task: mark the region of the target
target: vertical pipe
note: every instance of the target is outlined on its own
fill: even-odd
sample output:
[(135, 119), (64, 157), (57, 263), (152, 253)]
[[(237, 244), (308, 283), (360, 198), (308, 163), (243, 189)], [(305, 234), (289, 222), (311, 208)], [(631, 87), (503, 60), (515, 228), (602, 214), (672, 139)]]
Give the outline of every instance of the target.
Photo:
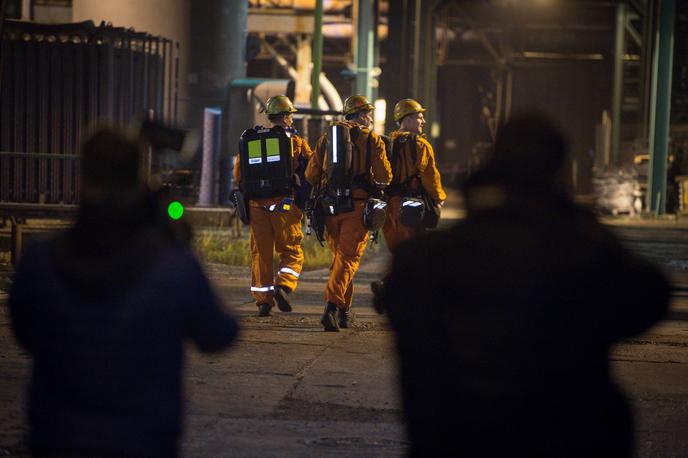
[(653, 67), (652, 60), (656, 27), (656, 0), (646, 0), (643, 17), (641, 60), (642, 69), (641, 82), (642, 93), (641, 98), (641, 107), (640, 126), (638, 134), (639, 138), (647, 139), (649, 136), (650, 112), (650, 104), (652, 88), (652, 71)]
[(495, 103), (494, 124), (494, 130), (495, 135), (499, 130), (502, 124), (502, 116), (504, 108), (504, 88), (505, 72), (499, 67), (496, 71), (497, 76), (496, 87)]
[(170, 39), (167, 42), (167, 57), (168, 65), (166, 82), (167, 92), (167, 98), (166, 121), (167, 123), (171, 123), (173, 119), (173, 96), (174, 74), (174, 54), (173, 43)]
[[(404, 93), (408, 91), (408, 67), (409, 69), (408, 61), (408, 45), (409, 41), (408, 36), (409, 15), (408, 4), (410, 0), (402, 0), (401, 19), (401, 34), (399, 40), (401, 45), (399, 62), (400, 64), (400, 92)], [(393, 26), (390, 22), (390, 34)], [(390, 12), (392, 7), (390, 4)]]
[(204, 113), (203, 136), (203, 155), (201, 179), (199, 197), (199, 205), (204, 206), (217, 205), (218, 201), (219, 177), (219, 162), (221, 139), (222, 113), (220, 109), (214, 108), (205, 108)]
[(312, 59), (313, 63), (312, 67), (311, 84), (311, 107), (316, 110), (319, 106), (318, 102), (320, 93), (320, 75), (322, 68), (322, 61), (323, 39), (322, 31), (323, 17), (323, 0), (316, 0), (314, 32), (312, 44)]
[(390, 131), (395, 129), (396, 125), (393, 120), (393, 107), (399, 99), (410, 96), (408, 92), (408, 77), (410, 73), (408, 56), (409, 45), (407, 21), (408, 13), (406, 9), (409, 0), (396, 0), (389, 3), (388, 17), (389, 25), (389, 31), (387, 39), (381, 45), (386, 56), (385, 62), (381, 66), (384, 70), (380, 76), (380, 95), (386, 99), (386, 130)]
[[(422, 66), (421, 95), (424, 106), (427, 106), (427, 121), (429, 128), (428, 133), (434, 143), (439, 133), (439, 125), (437, 121), (439, 118), (439, 113), (437, 101), (437, 64), (436, 41), (435, 32), (438, 19), (438, 15), (433, 5), (434, 1), (429, 3), (422, 12)], [(436, 156), (436, 160), (441, 160)]]
[(648, 197), (649, 209), (660, 215), (665, 213), (666, 198), (668, 143), (669, 138), (672, 82), (674, 35), (675, 9), (675, 0), (660, 0), (658, 15), (658, 25), (653, 60), (651, 111), (649, 146), (650, 153)]
[(21, 12), (21, 19), (24, 21), (32, 20), (32, 18), (33, 0), (24, 0), (22, 1)]
[[(16, 93), (13, 87), (15, 84), (12, 71), (7, 71), (5, 74), (7, 81), (0, 89), (0, 151), (17, 151), (12, 148), (13, 125), (15, 117), (13, 110), (13, 98)], [(10, 172), (11, 158), (7, 157), (0, 157), (0, 200), (8, 200), (10, 195)], [(8, 39), (0, 42), (3, 47), (7, 47), (8, 56), (12, 54), (14, 46), (12, 42)], [(6, 65), (0, 61), (0, 66)]]
[(416, 0), (413, 15), (413, 28), (414, 32), (413, 39), (413, 72), (411, 76), (412, 80), (412, 98), (419, 98), (420, 92), (420, 83), (419, 79), (420, 65), (420, 55), (421, 23), (421, 17), (422, 13), (421, 6), (421, 0)]
[(377, 25), (373, 24), (374, 15), (372, 0), (356, 0), (358, 7), (357, 41), (355, 61), (356, 70), (355, 85), (354, 93), (363, 95), (370, 100), (372, 99), (371, 75), (372, 71), (374, 54), (374, 35), (373, 28)]
[[(205, 11), (212, 15), (220, 16), (212, 29), (212, 33), (204, 33), (199, 39), (193, 40), (192, 69), (200, 75), (198, 91), (192, 91), (196, 94), (201, 95), (200, 89), (224, 106), (223, 129), (220, 164), (220, 180), (219, 201), (223, 203), (228, 202), (232, 181), (232, 164), (238, 138), (242, 130), (246, 128), (244, 118), (233, 112), (236, 108), (230, 106), (230, 92), (231, 82), (246, 75), (245, 47), (247, 34), (248, 2), (233, 0), (217, 0), (205, 2), (192, 2), (192, 12), (198, 20), (191, 24), (192, 34), (198, 29), (207, 28), (205, 15), (195, 15), (204, 11), (200, 4), (205, 5)], [(214, 52), (209, 55), (205, 51), (204, 43), (208, 44)], [(219, 75), (211, 81), (202, 75), (212, 74)], [(217, 10), (223, 13), (218, 15)], [(210, 104), (210, 100), (205, 105)]]
[(3, 56), (4, 44), (5, 40), (4, 39), (4, 33), (5, 15), (7, 3), (7, 0), (0, 0), (0, 93), (1, 95), (2, 83), (2, 72), (4, 64)]
[(373, 34), (372, 57), (371, 61), (372, 68), (376, 72), (371, 79), (372, 89), (371, 87), (372, 95), (372, 101), (379, 99), (379, 82), (381, 73), (380, 60), (380, 42), (378, 30), (378, 25), (380, 22), (380, 0), (373, 0), (373, 15), (372, 28)]
[(505, 98), (504, 121), (505, 123), (509, 121), (512, 109), (513, 89), (513, 71), (511, 68), (507, 68), (506, 94)]
[(623, 59), (625, 51), (625, 28), (627, 13), (627, 5), (622, 2), (617, 5), (616, 16), (615, 41), (614, 54), (613, 83), (612, 110), (612, 164), (618, 165), (620, 157), (621, 117), (621, 110), (623, 87)]
[(174, 78), (173, 76), (174, 84), (174, 103), (173, 114), (174, 126), (177, 127), (179, 123), (178, 116), (179, 108), (178, 104), (179, 100), (179, 87), (180, 65), (180, 43), (177, 41), (174, 46), (175, 51), (174, 64)]
[[(30, 65), (27, 62), (27, 58), (29, 42), (22, 40), (16, 40), (13, 64), (9, 69), (13, 69), (14, 77), (17, 93), (14, 98), (13, 113), (15, 118), (14, 129), (14, 149), (9, 151), (26, 152), (25, 146), (26, 134), (26, 103), (29, 90), (27, 86), (27, 72), (32, 70)], [(13, 181), (12, 194), (14, 201), (21, 201), (21, 176), (25, 160), (19, 157), (14, 160), (14, 171), (12, 175)], [(29, 38), (33, 40), (34, 36)]]

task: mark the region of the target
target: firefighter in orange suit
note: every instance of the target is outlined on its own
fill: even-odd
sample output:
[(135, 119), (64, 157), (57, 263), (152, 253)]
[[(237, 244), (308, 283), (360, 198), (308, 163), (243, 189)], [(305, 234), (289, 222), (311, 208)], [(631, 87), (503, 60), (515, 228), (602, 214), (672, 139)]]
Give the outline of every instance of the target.
[[(252, 261), (252, 277), (251, 290), (261, 317), (269, 316), (276, 300), (279, 309), (284, 312), (290, 312), (292, 308), (287, 296), (296, 288), (304, 260), (301, 244), (303, 237), (301, 226), (303, 212), (295, 203), (292, 195), (274, 197), (250, 199), (248, 205), (250, 209), (250, 242)], [(273, 127), (280, 126), (290, 135), (293, 149), (294, 169), (303, 171), (313, 152), (305, 140), (296, 134), (293, 128), (292, 113), (297, 111), (288, 97), (280, 95), (270, 98), (267, 102), (265, 110)], [(241, 183), (241, 168), (238, 154), (234, 164), (233, 176), (236, 183)], [(273, 274), (273, 249), (279, 256), (280, 260), (277, 274)], [(295, 172), (295, 187), (301, 185)]]
[[(383, 229), (385, 240), (390, 252), (394, 252), (399, 243), (417, 234), (420, 229), (407, 227), (400, 223), (399, 218), (401, 196), (408, 185), (414, 191), (421, 186), (433, 202), (441, 206), (446, 199), (446, 194), (442, 187), (440, 174), (436, 166), (434, 152), (432, 146), (423, 136), (423, 130), (426, 122), (423, 114), (426, 110), (422, 107), (420, 103), (412, 99), (403, 99), (394, 106), (394, 120), (400, 128), (389, 135), (392, 142), (404, 145), (398, 148), (398, 157), (391, 161), (392, 170), (394, 178), (387, 191), (388, 199), (387, 215)], [(415, 147), (415, 154), (411, 151)]]
[[(403, 99), (394, 106), (394, 120), (400, 128), (389, 135), (394, 150), (389, 154), (394, 178), (387, 191), (388, 199), (387, 213), (383, 230), (383, 234), (389, 250), (393, 254), (400, 243), (411, 238), (423, 230), (422, 227), (409, 227), (401, 223), (399, 216), (401, 207), (402, 196), (410, 191), (416, 195), (420, 186), (435, 204), (441, 207), (446, 199), (446, 194), (442, 187), (440, 174), (436, 166), (433, 148), (423, 135), (425, 123), (424, 114), (425, 110), (420, 103), (412, 99)], [(381, 293), (383, 291), (384, 279), (370, 283), (374, 296), (373, 305), (378, 313), (383, 313)]]
[[(368, 231), (363, 224), (363, 213), (365, 201), (373, 189), (384, 187), (391, 181), (392, 175), (382, 139), (371, 130), (373, 105), (363, 96), (355, 95), (346, 99), (343, 112), (346, 120), (342, 123), (351, 133), (352, 160), (351, 173), (353, 177), (350, 186), (353, 208), (343, 212), (325, 217), (326, 238), (333, 255), (329, 278), (325, 291), (326, 306), (321, 321), (325, 331), (337, 331), (348, 327), (353, 295), (353, 280), (368, 240)], [(327, 160), (325, 152), (327, 145), (327, 133), (318, 140), (315, 153), (309, 163), (306, 172), (306, 178), (317, 190), (328, 190), (328, 168), (335, 166)]]

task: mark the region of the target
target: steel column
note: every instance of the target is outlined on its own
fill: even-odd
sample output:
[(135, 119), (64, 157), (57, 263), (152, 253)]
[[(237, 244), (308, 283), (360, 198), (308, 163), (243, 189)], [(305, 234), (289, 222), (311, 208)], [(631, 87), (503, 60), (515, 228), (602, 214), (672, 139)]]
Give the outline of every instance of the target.
[(423, 105), (427, 110), (425, 116), (427, 123), (426, 131), (431, 140), (434, 140), (435, 135), (439, 133), (434, 127), (438, 118), (437, 101), (437, 65), (435, 29), (437, 17), (434, 6), (435, 1), (431, 0), (427, 6), (422, 10), (422, 37), (421, 46), (423, 59), (422, 60), (422, 78), (421, 91), (419, 95)]
[(323, 34), (322, 36), (323, 10), (323, 0), (316, 0), (314, 35), (312, 39), (312, 60), (313, 62), (311, 78), (311, 106), (314, 110), (320, 108), (318, 103), (320, 92), (320, 75), (322, 68)]
[(375, 36), (374, 29), (377, 25), (373, 23), (375, 17), (372, 0), (356, 0), (357, 4), (357, 43), (355, 57), (356, 76), (355, 78), (354, 93), (363, 95), (369, 100), (373, 100), (373, 92), (371, 82), (372, 71), (374, 62), (374, 54)]
[[(231, 0), (207, 0), (203, 2), (191, 2), (192, 15), (190, 27), (192, 33), (190, 70), (200, 75), (198, 91), (192, 87), (192, 103), (203, 106), (217, 106), (223, 108), (223, 129), (220, 164), (219, 203), (228, 203), (232, 179), (231, 175), (233, 158), (241, 131), (250, 126), (232, 125), (238, 123), (229, 104), (229, 90), (232, 80), (244, 77), (246, 73), (245, 58), (245, 48), (247, 32), (248, 2)], [(202, 95), (201, 90), (210, 98), (199, 102), (197, 96)], [(213, 81), (206, 79), (205, 75), (214, 75)]]
[(3, 60), (4, 52), (4, 33), (5, 15), (7, 3), (7, 0), (0, 0), (0, 91), (2, 87), (2, 78), (4, 62)]
[(627, 6), (624, 2), (617, 4), (616, 17), (615, 39), (614, 56), (613, 79), (612, 112), (612, 139), (611, 146), (612, 164), (618, 165), (620, 158), (621, 118), (621, 110), (623, 90), (623, 82), (625, 43), (625, 31), (627, 19)]
[(204, 206), (217, 205), (218, 201), (219, 169), (219, 160), (221, 148), (221, 139), (222, 111), (216, 108), (206, 108), (204, 112), (203, 143), (203, 156), (200, 188), (198, 205)]
[(653, 59), (652, 92), (651, 103), (649, 144), (650, 152), (648, 198), (649, 208), (658, 215), (665, 214), (666, 198), (668, 143), (669, 139), (673, 60), (675, 9), (675, 0), (659, 0), (658, 24)]
[(421, 41), (421, 19), (422, 15), (421, 0), (415, 0), (415, 4), (413, 16), (413, 43), (412, 47), (413, 59), (412, 69), (413, 69), (411, 77), (412, 81), (411, 89), (412, 97), (416, 99), (420, 97), (420, 69)]
[(649, 0), (645, 1), (642, 26), (641, 69), (642, 67), (641, 80), (640, 119), (638, 137), (646, 139), (649, 137), (650, 111), (650, 106), (652, 82), (652, 59), (656, 22), (656, 2)]

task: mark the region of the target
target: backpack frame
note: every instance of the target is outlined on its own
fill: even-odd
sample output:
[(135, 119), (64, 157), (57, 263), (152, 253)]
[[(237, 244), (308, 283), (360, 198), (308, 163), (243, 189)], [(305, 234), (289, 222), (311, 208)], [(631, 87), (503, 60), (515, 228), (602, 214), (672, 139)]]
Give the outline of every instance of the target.
[(271, 128), (256, 126), (255, 128), (247, 129), (242, 135), (239, 142), (239, 149), (242, 181), (241, 186), (247, 198), (264, 198), (286, 196), (292, 193), (294, 169), (293, 153), (293, 146), (291, 138), (281, 126), (275, 126)]

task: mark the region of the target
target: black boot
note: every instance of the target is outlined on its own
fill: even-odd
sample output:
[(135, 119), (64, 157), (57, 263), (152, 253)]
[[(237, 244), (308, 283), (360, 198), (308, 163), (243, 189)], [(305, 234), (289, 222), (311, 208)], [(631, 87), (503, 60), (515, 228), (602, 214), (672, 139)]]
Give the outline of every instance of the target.
[(287, 298), (291, 291), (288, 287), (280, 285), (275, 286), (275, 294), (274, 296), (278, 307), (280, 311), (285, 312), (292, 312), (292, 307)]
[(321, 323), (323, 326), (325, 331), (330, 332), (338, 332), (339, 328), (336, 316), (338, 308), (334, 303), (328, 302), (326, 306), (323, 314), (321, 319)]
[(340, 328), (344, 328), (345, 329), (349, 328), (351, 314), (350, 310), (347, 310), (340, 308), (337, 312), (338, 323)]
[(266, 303), (262, 303), (258, 305), (259, 311), (258, 316), (261, 317), (267, 317), (271, 315), (271, 308), (272, 308), (271, 304)]
[(384, 314), (384, 296), (383, 298), (384, 290), (384, 280), (378, 280), (371, 283), (371, 289), (373, 293), (373, 306), (375, 310), (378, 314)]

